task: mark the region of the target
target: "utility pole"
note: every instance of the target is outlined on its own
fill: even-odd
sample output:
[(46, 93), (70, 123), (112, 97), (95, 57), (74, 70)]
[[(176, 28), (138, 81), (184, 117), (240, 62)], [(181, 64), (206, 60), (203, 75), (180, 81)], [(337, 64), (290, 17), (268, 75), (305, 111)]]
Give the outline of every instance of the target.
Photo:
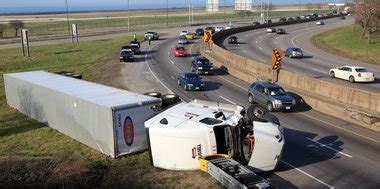
[(302, 4), (302, 0), (300, 0), (299, 3), (299, 17), (301, 14), (301, 10)]
[(267, 8), (266, 12), (267, 10), (266, 15), (267, 18), (266, 19), (268, 23), (269, 17), (269, 0), (267, 0)]
[(169, 7), (168, 4), (168, 0), (166, 0), (166, 15), (167, 19), (166, 17), (167, 25), (168, 27), (169, 19), (168, 13), (169, 9), (168, 11)]
[(226, 0), (224, 0), (224, 23), (226, 23)]
[(263, 20), (263, 0), (261, 0), (261, 4), (260, 15), (260, 21), (262, 24)]
[(130, 8), (129, 4), (130, 6), (129, 0), (127, 0), (127, 32), (131, 31), (130, 30), (130, 12), (129, 14), (130, 10)]
[(194, 13), (193, 9), (194, 9), (193, 1), (191, 0), (191, 24), (195, 23), (194, 22)]
[(65, 0), (66, 5), (66, 9), (67, 23), (69, 37), (70, 37), (72, 42), (73, 42), (73, 38), (72, 34), (71, 29), (69, 18), (69, 11), (68, 4), (68, 0)]

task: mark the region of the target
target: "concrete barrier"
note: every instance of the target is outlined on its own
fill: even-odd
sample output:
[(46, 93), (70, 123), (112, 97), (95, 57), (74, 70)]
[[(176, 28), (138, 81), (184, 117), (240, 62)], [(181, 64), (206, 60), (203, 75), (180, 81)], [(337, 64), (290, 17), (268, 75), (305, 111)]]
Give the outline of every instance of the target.
[[(347, 115), (356, 120), (360, 120), (366, 124), (372, 125), (380, 125), (380, 94), (358, 89), (348, 87), (310, 77), (297, 73), (292, 72), (282, 69), (279, 75), (278, 82), (282, 85), (292, 88), (298, 91), (299, 95), (312, 102), (312, 107), (320, 111), (325, 112), (329, 110), (340, 111), (335, 114), (342, 119), (342, 115)], [(272, 71), (270, 66), (259, 62), (230, 52), (224, 48), (220, 47), (226, 37), (233, 34), (260, 28), (265, 28), (269, 25), (261, 25), (257, 26), (249, 26), (238, 28), (234, 28), (216, 33), (213, 37), (214, 44), (211, 51), (206, 53), (202, 43), (200, 43), (200, 50), (202, 54), (212, 60), (215, 65), (223, 68), (230, 74), (240, 79), (250, 83), (256, 80), (270, 80)], [(276, 26), (288, 24), (298, 23), (300, 22), (294, 22), (274, 23), (270, 26)], [(332, 103), (321, 103), (320, 100), (323, 99)], [(327, 107), (318, 106), (316, 104), (323, 104)], [(315, 19), (326, 19), (326, 17)], [(317, 95), (319, 99), (315, 99)]]

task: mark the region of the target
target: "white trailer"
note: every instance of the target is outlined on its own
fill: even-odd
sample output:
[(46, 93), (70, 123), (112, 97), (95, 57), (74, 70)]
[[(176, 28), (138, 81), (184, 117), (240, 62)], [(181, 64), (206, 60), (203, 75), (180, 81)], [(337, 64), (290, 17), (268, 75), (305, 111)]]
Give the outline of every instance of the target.
[(278, 124), (260, 119), (247, 121), (244, 121), (244, 108), (239, 106), (205, 101), (195, 100), (188, 103), (181, 103), (170, 108), (145, 122), (150, 148), (151, 159), (154, 166), (171, 170), (196, 170), (200, 169), (199, 158), (215, 154), (226, 154), (241, 163), (257, 171), (269, 171), (274, 170), (280, 160), (284, 143), (285, 142), (282, 129)]
[(146, 150), (147, 144), (144, 122), (148, 119), (156, 115), (156, 107), (162, 103), (160, 99), (133, 93), (123, 90), (85, 81), (67, 77), (43, 71), (21, 72), (20, 73), (4, 74), (5, 92), (8, 105), (18, 110), (24, 114), (41, 122), (46, 124), (62, 133), (67, 135), (80, 142), (114, 158), (120, 156)]

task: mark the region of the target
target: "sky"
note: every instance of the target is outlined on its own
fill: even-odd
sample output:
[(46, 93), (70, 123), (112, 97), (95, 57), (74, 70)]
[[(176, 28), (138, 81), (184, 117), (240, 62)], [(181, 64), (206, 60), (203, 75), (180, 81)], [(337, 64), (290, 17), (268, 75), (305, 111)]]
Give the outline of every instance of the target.
[[(44, 12), (65, 11), (65, 0), (0, 0), (0, 13), (32, 12)], [(68, 0), (69, 6), (69, 10), (74, 11), (107, 10), (122, 10), (127, 9), (127, 4), (128, 0)], [(129, 5), (130, 9), (139, 9), (162, 8), (166, 8), (166, 0), (129, 0)], [(195, 6), (204, 6), (206, 1), (206, 0), (168, 0), (169, 7), (184, 7), (188, 6), (189, 2), (192, 1)], [(298, 4), (301, 0), (272, 0), (272, 4)], [(224, 5), (224, 1), (226, 1), (226, 5), (233, 5), (235, 1), (231, 0), (219, 0), (220, 5)], [(303, 3), (320, 2), (327, 2), (327, 0), (302, 0)], [(328, 2), (338, 2), (338, 0), (331, 0)], [(253, 0), (254, 4), (259, 1), (257, 0)]]

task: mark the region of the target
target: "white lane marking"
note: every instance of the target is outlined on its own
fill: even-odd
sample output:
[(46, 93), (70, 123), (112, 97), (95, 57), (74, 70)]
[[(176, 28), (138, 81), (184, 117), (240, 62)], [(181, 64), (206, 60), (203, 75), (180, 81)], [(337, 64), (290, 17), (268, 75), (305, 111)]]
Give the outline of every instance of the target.
[(311, 69), (313, 70), (321, 73), (325, 73), (326, 75), (326, 72), (318, 69), (312, 68)]
[(260, 46), (259, 48), (262, 50), (263, 50), (263, 47)]
[(330, 189), (334, 189), (334, 187), (330, 185), (315, 177), (309, 174), (304, 171), (300, 170), (302, 169), (297, 168), (294, 166), (282, 160), (280, 160), (281, 162), (290, 167), (304, 174), (313, 179), (326, 186)]
[(308, 139), (310, 141), (314, 142), (318, 144), (322, 147), (325, 147), (331, 150), (341, 154), (347, 157), (351, 158), (354, 157), (350, 155), (343, 152), (337, 150), (330, 147), (325, 144), (323, 144), (314, 140), (310, 138), (305, 138)]
[(148, 55), (152, 48), (161, 43), (161, 42), (158, 43), (154, 44), (153, 46), (149, 47), (145, 55), (145, 61), (146, 63), (148, 68), (152, 74), (161, 84), (163, 86), (171, 93), (174, 93), (160, 80), (152, 70), (150, 67), (147, 58), (148, 60)]
[(175, 80), (174, 76), (171, 76), (172, 79)]
[(236, 103), (231, 100), (228, 99), (220, 95), (218, 96), (228, 102), (233, 104), (236, 105)]
[(255, 42), (256, 43), (258, 43), (257, 39)]
[(247, 53), (247, 52), (244, 48), (243, 52)]
[(175, 64), (173, 60), (172, 59), (171, 60), (169, 56), (169, 58), (170, 62), (174, 65)]
[(275, 46), (277, 43), (277, 41), (274, 41)]

